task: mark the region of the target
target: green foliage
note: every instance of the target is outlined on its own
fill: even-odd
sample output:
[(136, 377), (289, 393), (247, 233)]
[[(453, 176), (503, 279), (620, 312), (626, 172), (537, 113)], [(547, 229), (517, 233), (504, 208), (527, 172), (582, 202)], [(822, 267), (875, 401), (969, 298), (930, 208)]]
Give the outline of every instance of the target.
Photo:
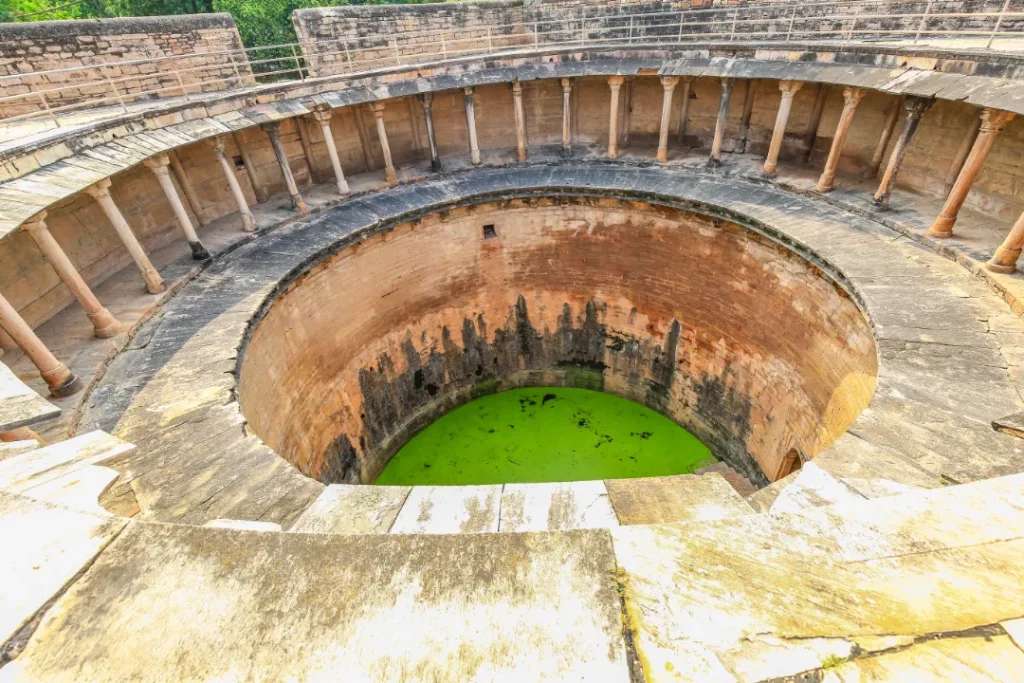
[(233, 16), (245, 45), (251, 47), (295, 42), (296, 38), (291, 20), (292, 11), (299, 8), (353, 4), (414, 4), (429, 0), (354, 0), (347, 2), (335, 0), (30, 0), (0, 0), (0, 21), (35, 21), (132, 16), (143, 16), (227, 12)]

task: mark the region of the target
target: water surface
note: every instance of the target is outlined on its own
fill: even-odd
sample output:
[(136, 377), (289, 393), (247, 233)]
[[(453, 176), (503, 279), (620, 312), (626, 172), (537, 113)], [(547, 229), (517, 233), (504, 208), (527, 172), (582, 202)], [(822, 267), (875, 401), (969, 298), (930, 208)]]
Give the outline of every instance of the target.
[(418, 433), (392, 457), (375, 483), (396, 485), (441, 484), (481, 484), (561, 481), (658, 476), (687, 473), (714, 461), (708, 448), (681, 426), (643, 405), (610, 394), (586, 389), (553, 387), (514, 389), (477, 398), (451, 411)]

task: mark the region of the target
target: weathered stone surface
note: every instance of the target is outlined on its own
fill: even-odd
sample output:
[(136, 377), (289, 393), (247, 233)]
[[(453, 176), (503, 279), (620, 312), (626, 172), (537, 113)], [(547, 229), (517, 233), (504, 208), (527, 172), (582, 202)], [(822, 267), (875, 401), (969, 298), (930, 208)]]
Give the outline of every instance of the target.
[(134, 446), (102, 432), (94, 431), (77, 437), (0, 461), (0, 489), (15, 493), (24, 491), (72, 473), (80, 468), (102, 462), (133, 451)]
[(579, 481), (581, 482), (505, 484), (502, 490), (499, 531), (506, 532), (549, 531), (614, 527), (619, 523), (609, 502), (609, 495), (602, 481)]
[(502, 485), (486, 485), (482, 486), (414, 486), (391, 528), (392, 534), (444, 534), (498, 532)]
[(9, 431), (54, 417), (60, 413), (60, 409), (48, 402), (22, 382), (4, 364), (0, 362), (0, 432)]
[(832, 476), (813, 462), (807, 462), (797, 474), (780, 492), (769, 508), (769, 514), (782, 514), (794, 512), (807, 508), (826, 505), (863, 498), (862, 496), (840, 480)]
[(753, 513), (752, 509), (727, 481), (719, 475), (710, 473), (702, 475), (689, 475), (611, 480), (605, 481), (611, 504), (621, 524), (650, 524), (664, 522), (698, 522), (728, 518)]
[(0, 672), (4, 681), (311, 680), (336, 677), (364, 681), (514, 680), (521, 681), (628, 681), (619, 602), (613, 577), (615, 565), (607, 532), (457, 536), (339, 536), (246, 532), (133, 522), (46, 614), (23, 653)]
[[(41, 608), (84, 569), (97, 553), (113, 539), (126, 522), (106, 515), (85, 513), (15, 495), (0, 492), (0, 544), (3, 548), (3, 560), (0, 564), (0, 580), (6, 588), (0, 592), (0, 643), (5, 645)], [(6, 667), (0, 670), (0, 679), (6, 676)], [(6, 653), (0, 652), (0, 663)]]
[(923, 683), (943, 683), (948, 681), (1010, 683), (1019, 680), (1024, 667), (1024, 653), (1007, 636), (985, 636), (944, 638), (917, 643), (907, 648), (872, 656), (856, 658), (821, 670), (819, 680), (823, 683), (864, 683), (872, 681), (911, 681)]
[(394, 486), (368, 486), (336, 484), (328, 486), (302, 514), (289, 529), (293, 532), (349, 534), (380, 534), (389, 532), (410, 492), (410, 487)]
[(819, 666), (807, 664), (816, 657), (842, 659), (854, 653), (853, 645), (872, 645), (866, 638), (898, 635), (920, 637), (963, 631), (1024, 615), (1024, 596), (1019, 555), (1024, 549), (1024, 507), (1020, 495), (1022, 479), (1018, 476), (874, 500), (861, 500), (780, 516), (758, 515), (705, 524), (622, 527), (612, 530), (618, 562), (625, 572), (627, 609), (645, 672), (651, 680), (719, 679), (725, 676), (751, 681), (796, 674)]

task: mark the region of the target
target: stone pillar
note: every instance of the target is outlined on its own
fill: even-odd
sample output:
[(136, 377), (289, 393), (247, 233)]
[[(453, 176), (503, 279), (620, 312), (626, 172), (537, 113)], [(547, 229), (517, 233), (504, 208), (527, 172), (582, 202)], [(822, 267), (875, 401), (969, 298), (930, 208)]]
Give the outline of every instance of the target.
[(393, 161), (383, 118), (384, 110), (384, 104), (381, 102), (376, 102), (370, 105), (375, 119), (376, 128), (385, 164), (386, 181), (389, 185), (393, 185), (397, 183), (397, 173)]
[(747, 149), (750, 124), (754, 102), (755, 86), (756, 82), (752, 79), (746, 81), (746, 85), (743, 109), (741, 117), (739, 152), (744, 154)]
[(153, 294), (163, 292), (165, 288), (162, 278), (151, 262), (115, 203), (109, 191), (112, 181), (108, 178), (100, 181), (86, 190), (97, 202), (118, 234), (141, 273), (146, 284), (147, 291)]
[(526, 126), (522, 95), (522, 87), (520, 81), (515, 81), (512, 85), (514, 116), (517, 145), (517, 160), (521, 162), (526, 162), (527, 158)]
[(243, 225), (243, 231), (252, 232), (256, 230), (255, 220), (237, 178), (232, 161), (228, 160), (225, 153), (225, 144), (222, 137), (217, 137), (212, 140), (212, 147), (224, 174), (232, 194), (236, 202)]
[(202, 244), (178, 193), (170, 174), (170, 161), (168, 155), (162, 154), (144, 161), (145, 165), (153, 172), (165, 195), (187, 240), (194, 260), (207, 260), (212, 257)]
[(819, 126), (827, 96), (827, 86), (819, 83), (812, 109), (812, 111), (804, 137), (804, 145), (805, 149), (804, 158), (804, 163), (808, 163), (812, 156)]
[(442, 164), (440, 160), (433, 119), (432, 114), (432, 93), (427, 92), (418, 96), (423, 110), (424, 117), (431, 163), (431, 170), (437, 172), (442, 169)]
[(89, 287), (66, 254), (53, 237), (45, 222), (46, 212), (41, 212), (21, 226), (30, 236), (66, 286), (84, 309), (94, 328), (94, 335), (99, 338), (110, 338), (122, 331), (123, 326), (101, 303)]
[(967, 134), (963, 139), (945, 178), (943, 196), (947, 198), (973, 146), (979, 132), (981, 123), (981, 115), (974, 117)]
[(345, 195), (349, 193), (350, 189), (343, 171), (332, 130), (331, 123), (333, 113), (331, 107), (324, 107), (316, 108), (311, 114), (319, 125), (333, 170), (339, 195)]
[(905, 109), (906, 115), (902, 129), (891, 154), (879, 186), (874, 196), (875, 205), (881, 207), (887, 207), (892, 189), (897, 175), (904, 159), (911, 139), (915, 132), (924, 113), (932, 104), (932, 100), (918, 97), (908, 97), (904, 102), (903, 108)]
[(1024, 213), (1022, 213), (1013, 226), (1007, 236), (991, 258), (986, 264), (987, 269), (994, 272), (1007, 274), (1015, 271), (1017, 262), (1024, 247)]
[(477, 165), (481, 163), (480, 151), (478, 142), (475, 112), (475, 103), (474, 90), (471, 86), (464, 88), (464, 104), (471, 158), (472, 164)]
[(610, 76), (608, 81), (610, 92), (609, 128), (608, 137), (608, 157), (612, 159), (617, 159), (619, 152), (618, 146), (619, 138), (618, 122), (619, 106), (619, 100), (620, 90), (624, 80), (623, 76)]
[(83, 388), (76, 376), (52, 354), (11, 304), (0, 293), (0, 326), (15, 342), (36, 367), (49, 388), (52, 395), (56, 397), (70, 396)]
[(883, 157), (896, 125), (899, 119), (899, 114), (903, 107), (903, 102), (902, 98), (897, 98), (887, 117), (887, 119), (875, 149), (869, 166), (863, 175), (864, 178), (873, 178), (877, 176), (880, 169)]
[(325, 182), (323, 176), (319, 171), (316, 166), (309, 134), (303, 117), (296, 117), (292, 119), (295, 125), (303, 152), (304, 159), (309, 171), (309, 181), (308, 185), (311, 185)]
[(202, 227), (206, 227), (209, 223), (202, 210), (202, 204), (177, 155), (173, 150), (169, 154), (171, 169), (179, 185), (183, 191), (190, 207), (198, 222)]
[(780, 152), (794, 97), (802, 86), (802, 82), (790, 80), (783, 80), (778, 83), (781, 94), (773, 131), (766, 159), (763, 166), (763, 171), (765, 175), (770, 177), (775, 175)]
[(721, 90), (719, 107), (709, 161), (710, 165), (717, 165), (721, 163), (721, 148), (725, 132), (727, 118), (733, 83), (732, 79), (726, 78), (721, 78)]
[(996, 138), (1003, 128), (1014, 118), (1014, 113), (987, 108), (981, 112), (981, 123), (977, 137), (940, 213), (930, 228), (928, 234), (933, 237), (942, 238), (951, 237), (958, 214)]
[(571, 152), (572, 119), (571, 102), (572, 80), (568, 78), (561, 78), (562, 100), (562, 154), (567, 157)]
[(625, 81), (625, 87), (623, 91), (622, 114), (620, 129), (620, 147), (628, 147), (630, 142), (631, 126), (632, 99), (634, 90), (635, 78), (631, 77), (627, 77)]
[(672, 107), (672, 101), (673, 93), (679, 79), (676, 77), (664, 77), (660, 78), (663, 89), (663, 96), (659, 135), (659, 142), (656, 157), (659, 162), (666, 163), (668, 159), (668, 147), (669, 129)]
[(844, 105), (833, 139), (829, 154), (823, 171), (817, 183), (816, 189), (820, 192), (827, 192), (833, 189), (835, 177), (842, 152), (857, 107), (866, 92), (858, 88), (847, 87), (843, 89)]
[(286, 151), (280, 138), (279, 121), (262, 125), (270, 140), (272, 148), (283, 176), (293, 207), (301, 217), (309, 214), (309, 209), (301, 195), (289, 163)]
[(692, 77), (682, 77), (683, 84), (681, 108), (677, 134), (680, 145), (685, 145), (685, 140), (686, 127), (688, 116), (688, 110), (690, 101), (692, 81)]

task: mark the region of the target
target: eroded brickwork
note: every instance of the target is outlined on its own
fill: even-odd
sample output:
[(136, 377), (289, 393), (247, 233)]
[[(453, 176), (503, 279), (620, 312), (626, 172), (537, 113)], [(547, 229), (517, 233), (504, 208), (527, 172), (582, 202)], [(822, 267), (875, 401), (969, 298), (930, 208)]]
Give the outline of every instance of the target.
[[(245, 53), (231, 54), (243, 47), (233, 20), (229, 14), (208, 14), (95, 20), (0, 24), (0, 77), (19, 74), (32, 74), (17, 78), (0, 78), (0, 97), (45, 90), (46, 105), (55, 108), (110, 94), (113, 88), (125, 96), (154, 90), (159, 96), (178, 95), (183, 85), (187, 92), (218, 90), (252, 83), (252, 75)], [(30, 98), (0, 102), (0, 117), (38, 111), (43, 105), (38, 93)], [(174, 57), (154, 63), (130, 63), (159, 57)], [(95, 65), (89, 70), (54, 71)]]
[(843, 431), (872, 396), (876, 366), (874, 341), (867, 321), (843, 290), (802, 259), (737, 224), (673, 209), (611, 199), (564, 198), (505, 201), (433, 214), (346, 249), (289, 286), (255, 328), (242, 365), (240, 400), (253, 431), (309, 475), (328, 481), (371, 481), (392, 453), (418, 428), (477, 393), (518, 385), (571, 385), (601, 388), (656, 408), (693, 430), (722, 458), (760, 482), (774, 475), (782, 457), (792, 449), (812, 457)]

